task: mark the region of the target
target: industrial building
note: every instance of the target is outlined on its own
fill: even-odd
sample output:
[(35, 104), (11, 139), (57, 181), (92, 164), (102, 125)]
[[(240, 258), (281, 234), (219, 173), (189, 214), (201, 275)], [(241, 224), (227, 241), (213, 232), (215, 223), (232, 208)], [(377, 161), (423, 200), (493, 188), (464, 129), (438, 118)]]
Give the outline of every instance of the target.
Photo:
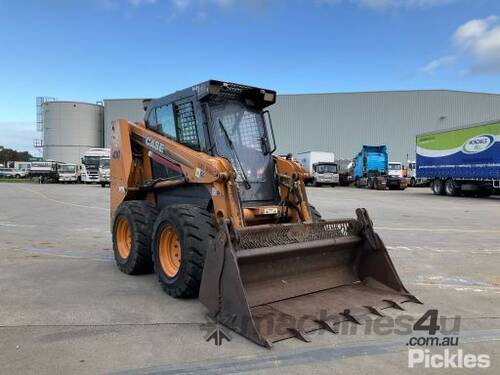
[[(352, 158), (360, 149), (362, 144), (387, 144), (391, 160), (406, 163), (406, 159), (415, 160), (415, 135), (427, 132), (464, 126), (469, 124), (500, 119), (500, 94), (477, 93), (445, 90), (418, 90), (408, 91), (278, 95), (276, 104), (269, 108), (278, 145), (278, 153), (282, 154), (313, 150), (335, 152), (338, 158)], [(109, 147), (112, 121), (121, 118), (138, 121), (143, 119), (144, 111), (142, 99), (104, 99), (102, 126), (102, 143), (95, 145), (97, 113), (88, 123), (89, 130), (94, 136), (81, 139), (80, 144), (85, 145), (94, 142), (93, 147)], [(44, 134), (44, 157), (45, 148), (67, 150), (64, 145), (72, 145), (76, 140), (74, 131), (65, 131), (58, 137), (58, 148), (54, 148), (54, 136), (46, 137), (52, 133)], [(87, 133), (81, 129), (83, 117), (79, 117), (79, 125), (58, 123), (62, 127), (67, 126)], [(68, 134), (72, 139), (65, 139)], [(50, 117), (45, 120), (51, 123)], [(48, 155), (55, 155), (49, 151)]]

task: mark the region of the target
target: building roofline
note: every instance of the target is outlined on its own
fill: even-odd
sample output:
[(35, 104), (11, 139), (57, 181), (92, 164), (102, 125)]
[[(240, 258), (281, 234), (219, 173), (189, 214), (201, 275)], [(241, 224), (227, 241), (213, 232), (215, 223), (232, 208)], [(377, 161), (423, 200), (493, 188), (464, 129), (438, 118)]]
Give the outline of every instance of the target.
[(102, 99), (103, 103), (105, 101), (115, 101), (132, 100), (145, 100), (150, 99), (152, 98), (148, 98), (144, 97), (145, 98), (118, 98), (106, 99)]
[(48, 101), (43, 103), (43, 105), (48, 104), (54, 104), (52, 103), (61, 104), (81, 104), (95, 106), (99, 107), (103, 107), (103, 104), (85, 102), (81, 101), (62, 100), (57, 100), (55, 101)]
[[(500, 93), (496, 93), (480, 92), (460, 90), (442, 89), (418, 89), (414, 90), (385, 90), (363, 91), (328, 92), (296, 93), (277, 93), (277, 97), (290, 96), (302, 96), (325, 95), (344, 95), (367, 94), (386, 94), (395, 93), (393, 94), (402, 93), (415, 93), (438, 92), (456, 93), (463, 94), (486, 95), (496, 96), (500, 96)], [(152, 99), (150, 98), (112, 98), (110, 99), (103, 99), (102, 102), (111, 101), (138, 100)]]
[(282, 94), (278, 93), (277, 96), (298, 96), (321, 95), (341, 95), (364, 94), (376, 94), (399, 93), (414, 93), (423, 92), (421, 93), (430, 92), (440, 92), (457, 93), (468, 94), (487, 95), (500, 96), (500, 93), (492, 93), (480, 92), (468, 91), (445, 89), (417, 89), (415, 90), (385, 90), (363, 91), (356, 91), (334, 92), (329, 92), (307, 93), (298, 93)]

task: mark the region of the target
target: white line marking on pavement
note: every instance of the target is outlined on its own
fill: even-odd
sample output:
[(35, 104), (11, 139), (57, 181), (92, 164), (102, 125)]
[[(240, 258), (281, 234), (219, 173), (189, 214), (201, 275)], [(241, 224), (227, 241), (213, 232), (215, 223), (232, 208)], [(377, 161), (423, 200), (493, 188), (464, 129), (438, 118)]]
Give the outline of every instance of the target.
[(106, 208), (93, 206), (83, 205), (67, 202), (57, 200), (49, 197), (42, 193), (32, 189), (24, 187), (19, 187), (19, 188), (36, 194), (49, 201), (50, 201), (61, 204), (71, 206), (83, 208), (95, 209), (108, 211), (108, 209)]
[(423, 232), (440, 232), (445, 233), (449, 232), (458, 233), (496, 233), (500, 234), (500, 230), (475, 229), (455, 228), (423, 228), (413, 227), (409, 228), (401, 227), (382, 227), (376, 226), (375, 229), (377, 230), (400, 231), (409, 231), (414, 232), (418, 231)]

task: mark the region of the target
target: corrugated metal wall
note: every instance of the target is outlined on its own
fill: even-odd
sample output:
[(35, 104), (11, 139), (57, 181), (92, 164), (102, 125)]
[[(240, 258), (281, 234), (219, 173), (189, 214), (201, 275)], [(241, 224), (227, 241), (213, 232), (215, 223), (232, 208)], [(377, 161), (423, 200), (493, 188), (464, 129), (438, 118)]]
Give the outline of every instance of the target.
[(407, 154), (413, 161), (415, 157), (415, 135), (426, 132), (457, 127), (479, 122), (500, 119), (500, 95), (460, 92), (441, 90), (434, 91), (418, 91), (322, 94), (284, 95), (278, 96), (276, 104), (270, 108), (277, 140), (279, 153), (297, 152), (314, 150), (335, 152), (338, 158), (352, 158), (360, 149), (362, 144), (387, 144), (391, 160), (406, 162)]
[[(276, 104), (269, 108), (272, 118), (280, 154), (308, 151), (328, 151), (335, 152), (338, 158), (352, 158), (360, 149), (362, 144), (388, 144), (390, 160), (406, 162), (407, 153), (412, 161), (415, 157), (415, 138), (417, 134), (438, 130), (458, 127), (480, 122), (500, 119), (500, 95), (439, 90), (421, 91), (314, 94), (279, 95)], [(137, 121), (143, 120), (142, 99), (105, 100), (104, 121), (105, 146), (109, 147), (111, 121), (121, 118)]]
[(130, 121), (142, 121), (144, 118), (143, 99), (104, 99), (104, 147), (109, 148), (111, 140), (111, 130), (112, 122), (119, 119), (126, 119)]

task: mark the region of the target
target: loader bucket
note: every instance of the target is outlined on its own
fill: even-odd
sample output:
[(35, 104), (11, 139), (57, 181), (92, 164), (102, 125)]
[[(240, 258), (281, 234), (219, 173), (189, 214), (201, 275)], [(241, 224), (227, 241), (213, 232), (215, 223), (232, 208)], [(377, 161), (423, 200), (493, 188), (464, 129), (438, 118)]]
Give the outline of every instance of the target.
[(388, 308), (404, 309), (400, 305), (405, 302), (421, 303), (406, 290), (397, 274), (385, 246), (373, 229), (372, 223), (364, 209), (357, 209), (357, 219), (337, 220), (314, 223), (266, 225), (233, 230), (228, 221), (222, 223), (217, 236), (215, 249), (207, 252), (199, 298), (207, 308), (210, 317), (260, 345), (270, 347), (274, 342), (293, 337), (309, 341), (307, 333), (319, 329), (325, 329), (335, 333), (335, 325), (344, 321), (359, 323), (360, 317), (367, 314), (382, 315), (382, 310)]

